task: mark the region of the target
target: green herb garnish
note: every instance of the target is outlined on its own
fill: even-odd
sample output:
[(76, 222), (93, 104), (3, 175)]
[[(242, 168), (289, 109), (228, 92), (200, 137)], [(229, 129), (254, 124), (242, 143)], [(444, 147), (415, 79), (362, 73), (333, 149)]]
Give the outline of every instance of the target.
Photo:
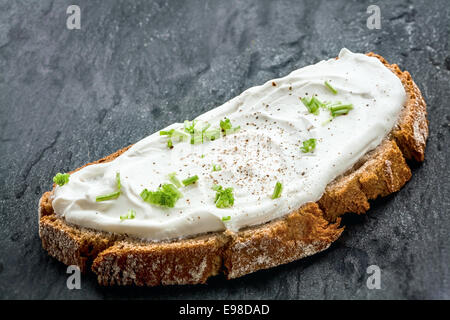
[(326, 80), (324, 83), (327, 88), (335, 95), (338, 93), (336, 89), (331, 86)]
[(116, 172), (116, 181), (119, 192), (121, 189), (120, 173), (118, 172)]
[(192, 134), (194, 134), (194, 128), (197, 121), (195, 120), (192, 121), (186, 120), (184, 122), (184, 129), (187, 133)]
[(233, 206), (234, 202), (233, 188), (229, 187), (224, 189), (223, 187), (218, 185), (215, 185), (211, 188), (216, 191), (215, 202), (217, 208), (227, 208)]
[(184, 131), (188, 133), (191, 137), (190, 142), (191, 144), (195, 144), (194, 136), (195, 130), (194, 128), (196, 123), (196, 120), (191, 121), (187, 120), (185, 120), (184, 123)]
[(223, 218), (222, 216), (222, 221), (227, 221), (231, 220), (231, 216), (224, 216)]
[(169, 138), (167, 142), (167, 145), (169, 149), (172, 149), (173, 147), (173, 143), (171, 138)]
[(116, 180), (118, 191), (109, 194), (98, 196), (96, 198), (96, 202), (99, 202), (108, 200), (117, 199), (119, 196), (121, 192), (121, 187), (120, 174), (118, 171), (116, 174)]
[(336, 105), (334, 105), (329, 107), (328, 109), (330, 110), (332, 117), (334, 117), (342, 115), (346, 115), (349, 111), (353, 109), (353, 105), (351, 104), (344, 105), (340, 104)]
[(332, 116), (321, 125), (325, 125), (332, 121), (335, 117), (348, 114), (349, 111), (353, 109), (353, 105), (351, 104), (344, 105), (339, 102), (336, 103), (327, 105), (327, 109), (330, 111), (331, 115)]
[(174, 130), (172, 134), (171, 135), (172, 138), (177, 139), (179, 140), (177, 141), (185, 141), (189, 139), (190, 135), (187, 133), (183, 131), (178, 130)]
[(57, 173), (53, 178), (53, 182), (56, 184), (60, 186), (62, 186), (68, 183), (69, 181), (69, 176), (71, 176), (67, 173)]
[(276, 182), (276, 184), (272, 195), (271, 198), (274, 199), (281, 197), (281, 193), (283, 188), (281, 183), (280, 182)]
[(319, 109), (321, 108), (325, 108), (326, 106), (326, 104), (322, 102), (314, 96), (309, 99), (304, 97), (305, 98), (301, 98), (302, 103), (303, 103), (310, 113), (317, 115), (319, 114)]
[(240, 126), (235, 126), (237, 127), (233, 127), (230, 129), (226, 130), (226, 134), (229, 135), (227, 134), (231, 134), (235, 133), (240, 130)]
[(224, 119), (226, 120), (221, 120), (220, 123), (220, 127), (224, 133), (227, 130), (232, 128), (232, 125), (230, 119), (226, 118)]
[(201, 143), (203, 143), (205, 139), (204, 139), (206, 136), (206, 132), (211, 125), (209, 123), (205, 122), (200, 122), (194, 130), (194, 136), (193, 134), (194, 140), (194, 144)]
[(160, 131), (160, 135), (163, 136), (168, 136), (167, 145), (168, 148), (171, 149), (173, 148), (172, 136), (175, 130), (174, 129), (170, 129), (172, 130), (164, 131), (165, 130)]
[(135, 210), (132, 209), (128, 210), (128, 211), (126, 215), (121, 215), (120, 218), (121, 222), (123, 220), (130, 219), (134, 219), (136, 215), (136, 214)]
[(207, 130), (204, 132), (204, 136), (208, 139), (212, 141), (216, 140), (216, 139), (220, 138), (220, 131), (222, 131), (218, 128), (214, 128)]
[(175, 172), (168, 174), (169, 180), (169, 181), (173, 183), (176, 187), (180, 188), (182, 186), (181, 183), (176, 176), (176, 173)]
[[(331, 114), (331, 118), (323, 123), (323, 125), (328, 123), (333, 120), (336, 116), (345, 115), (354, 108), (352, 104), (343, 104), (340, 102), (330, 103), (332, 102), (322, 102), (314, 96), (310, 99), (306, 98), (301, 98), (301, 100), (311, 114), (318, 115), (321, 108), (328, 110)], [(337, 94), (337, 90), (335, 90), (326, 80), (325, 82), (326, 87), (330, 89), (334, 94)]]
[[(191, 144), (199, 144), (204, 142), (204, 137), (207, 137), (206, 132), (211, 125), (207, 122), (199, 122), (195, 120), (191, 121), (185, 120), (184, 124), (184, 128), (185, 132), (189, 134), (191, 138), (190, 141)], [(215, 134), (214, 136), (214, 140), (216, 138)]]
[(218, 171), (220, 171), (222, 169), (220, 165), (217, 165), (213, 164), (212, 166), (212, 170), (213, 172)]
[(241, 126), (233, 127), (230, 120), (231, 119), (225, 118), (225, 120), (221, 120), (220, 123), (220, 127), (222, 131), (225, 135), (234, 133), (238, 131), (239, 131), (240, 127)]
[(171, 139), (176, 139), (179, 141), (183, 141), (189, 139), (190, 135), (185, 132), (179, 130), (173, 129), (166, 131), (163, 130), (159, 132), (161, 136), (166, 136), (168, 137), (167, 144), (168, 148), (171, 149), (173, 148), (173, 140)]
[(99, 202), (109, 200), (117, 199), (120, 195), (120, 191), (119, 191), (105, 195), (99, 196), (96, 197), (96, 202)]
[(233, 127), (229, 119), (225, 118), (225, 120), (220, 120), (220, 128), (211, 128), (211, 124), (207, 122), (203, 121), (191, 120), (193, 121), (185, 120), (184, 123), (184, 130), (173, 129), (160, 131), (160, 136), (168, 136), (167, 145), (169, 149), (173, 148), (173, 142), (177, 140), (182, 141), (189, 140), (191, 144), (199, 144), (204, 143), (206, 139), (213, 141), (221, 137), (221, 131), (223, 131), (225, 135), (234, 133), (240, 130), (240, 126)]
[(204, 132), (202, 133), (206, 132), (207, 129), (211, 127), (211, 126), (212, 125), (207, 122), (206, 121), (201, 129), (201, 132)]
[(182, 184), (183, 182), (184, 186), (186, 186), (190, 185), (194, 183), (199, 179), (197, 175), (190, 177), (183, 180), (182, 179)]
[(303, 153), (306, 153), (313, 152), (316, 146), (316, 139), (312, 138), (303, 142), (303, 146), (300, 148)]
[(160, 131), (160, 135), (163, 136), (172, 136), (172, 134), (173, 134), (175, 130), (174, 129), (170, 129), (172, 130), (164, 131), (165, 130)]
[(177, 189), (175, 185), (171, 184), (164, 184), (155, 191), (150, 191), (146, 189), (143, 190), (140, 195), (143, 200), (151, 204), (163, 207), (168, 207), (173, 208), (178, 199), (182, 198), (182, 193)]
[(203, 133), (200, 131), (195, 130), (194, 134), (191, 135), (191, 144), (199, 144), (203, 143)]

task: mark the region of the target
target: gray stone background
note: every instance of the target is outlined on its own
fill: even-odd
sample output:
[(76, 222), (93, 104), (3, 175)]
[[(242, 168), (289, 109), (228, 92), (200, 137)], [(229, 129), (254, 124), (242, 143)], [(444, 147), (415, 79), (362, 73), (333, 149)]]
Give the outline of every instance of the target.
[[(373, 1), (12, 1), (0, 0), (0, 199), (1, 211), (0, 234), (0, 299), (148, 298), (153, 299), (350, 299), (393, 298), (397, 299), (450, 298), (449, 138), (450, 64), (450, 1), (377, 1), (382, 15), (381, 31), (366, 28), (367, 8)], [(147, 288), (106, 288), (98, 286), (93, 275), (82, 276), (82, 290), (67, 290), (66, 285), (66, 267), (47, 255), (41, 247), (38, 235), (37, 206), (40, 195), (51, 188), (53, 175), (60, 171), (68, 171), (109, 154), (142, 138), (174, 122), (192, 118), (223, 103), (247, 88), (284, 75), (297, 68), (335, 56), (343, 46), (358, 52), (374, 51), (411, 72), (428, 104), (430, 131), (425, 163), (412, 165), (413, 178), (400, 192), (374, 202), (368, 215), (345, 217), (346, 232), (329, 250), (306, 259), (230, 281), (220, 277), (213, 278), (206, 285)], [(67, 8), (71, 3), (81, 6), (81, 30), (66, 30)], [(368, 290), (366, 268), (373, 263), (382, 269), (380, 290)]]

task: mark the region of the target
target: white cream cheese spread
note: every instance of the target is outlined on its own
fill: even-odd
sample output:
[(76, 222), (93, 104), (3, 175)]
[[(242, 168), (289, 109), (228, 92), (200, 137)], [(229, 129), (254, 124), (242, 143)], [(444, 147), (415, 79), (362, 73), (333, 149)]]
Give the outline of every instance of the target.
[[(406, 99), (406, 94), (400, 80), (376, 58), (342, 49), (338, 59), (332, 59), (299, 69), (286, 76), (249, 89), (226, 103), (196, 118), (198, 124), (207, 123), (218, 128), (220, 120), (229, 119), (234, 126), (241, 126), (238, 132), (198, 144), (174, 140), (172, 149), (167, 147), (167, 137), (156, 133), (144, 138), (111, 162), (88, 166), (70, 175), (70, 182), (54, 189), (53, 210), (69, 223), (98, 230), (119, 233), (155, 241), (185, 237), (228, 229), (235, 231), (247, 226), (261, 224), (286, 215), (306, 203), (319, 200), (328, 184), (355, 164), (364, 154), (378, 146), (394, 126)], [(169, 182), (168, 175), (173, 171), (180, 180), (197, 175), (199, 179), (195, 183), (178, 189), (183, 195), (172, 208), (159, 207), (144, 201), (140, 194), (144, 189), (155, 190), (162, 184)], [(315, 96), (321, 101), (339, 102), (354, 105), (349, 112), (330, 121), (330, 112), (322, 109), (318, 115), (311, 113), (300, 99)], [(233, 188), (234, 204), (228, 208), (216, 208), (214, 184)], [(120, 173), (121, 184), (120, 195), (115, 199), (97, 202), (95, 197), (117, 191), (116, 172)], [(311, 152), (303, 152), (301, 148), (308, 139), (316, 139), (316, 148)], [(277, 181), (283, 186), (280, 198), (272, 199), (272, 194)], [(134, 219), (119, 219), (130, 210), (135, 212)], [(163, 130), (178, 129), (183, 130), (183, 124), (176, 123)], [(325, 80), (335, 89), (335, 93), (324, 85)]]

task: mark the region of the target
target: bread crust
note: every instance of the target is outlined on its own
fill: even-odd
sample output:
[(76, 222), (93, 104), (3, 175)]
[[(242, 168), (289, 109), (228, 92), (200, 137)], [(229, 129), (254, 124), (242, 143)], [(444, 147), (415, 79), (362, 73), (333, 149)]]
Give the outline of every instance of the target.
[[(262, 225), (250, 227), (235, 233), (230, 231), (209, 234), (175, 241), (149, 242), (122, 235), (89, 229), (69, 224), (54, 213), (51, 202), (52, 191), (45, 192), (39, 201), (39, 233), (43, 247), (49, 254), (67, 265), (77, 265), (84, 273), (91, 267), (101, 285), (127, 285), (150, 286), (174, 284), (190, 284), (205, 283), (209, 277), (223, 273), (230, 279), (293, 261), (327, 249), (341, 234), (345, 228), (340, 227), (340, 216), (347, 212), (364, 213), (370, 208), (369, 200), (398, 191), (412, 176), (405, 158), (423, 162), (429, 123), (426, 118), (426, 105), (419, 89), (407, 71), (402, 72), (396, 64), (391, 65), (379, 55), (368, 53), (378, 59), (400, 78), (407, 94), (407, 101), (395, 126), (388, 137), (375, 149), (367, 154), (352, 168), (327, 186), (324, 194), (317, 203), (308, 203), (284, 217)], [(127, 150), (130, 145), (102, 159), (78, 168), (74, 172), (88, 165), (111, 161)]]

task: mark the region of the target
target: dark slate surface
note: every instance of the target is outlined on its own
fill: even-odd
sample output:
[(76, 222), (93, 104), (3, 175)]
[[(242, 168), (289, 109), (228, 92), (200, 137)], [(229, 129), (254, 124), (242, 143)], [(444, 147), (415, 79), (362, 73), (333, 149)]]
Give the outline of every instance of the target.
[[(237, 299), (434, 298), (450, 298), (449, 140), (450, 62), (450, 1), (378, 1), (382, 15), (382, 30), (369, 30), (366, 26), (368, 1), (234, 1), (97, 1), (75, 1), (81, 8), (81, 30), (66, 30), (66, 7), (74, 1), (11, 1), (0, 1), (0, 119), (1, 123), (0, 176), (1, 221), (0, 238), (0, 298), (90, 299), (113, 298)], [(346, 217), (347, 228), (342, 237), (327, 251), (309, 258), (231, 281), (218, 277), (210, 280), (207, 285), (148, 288), (105, 288), (98, 286), (93, 275), (82, 276), (82, 290), (66, 289), (66, 267), (47, 255), (40, 245), (37, 222), (37, 206), (40, 195), (51, 188), (51, 179), (56, 172), (70, 170), (109, 154), (173, 122), (192, 118), (226, 101), (247, 88), (286, 74), (295, 69), (336, 55), (343, 46), (359, 52), (374, 51), (410, 71), (421, 89), (428, 104), (430, 128), (426, 160), (422, 165), (412, 164), (413, 178), (399, 193), (374, 202), (369, 215)], [(372, 263), (381, 267), (381, 290), (369, 290), (366, 286), (366, 267)]]

